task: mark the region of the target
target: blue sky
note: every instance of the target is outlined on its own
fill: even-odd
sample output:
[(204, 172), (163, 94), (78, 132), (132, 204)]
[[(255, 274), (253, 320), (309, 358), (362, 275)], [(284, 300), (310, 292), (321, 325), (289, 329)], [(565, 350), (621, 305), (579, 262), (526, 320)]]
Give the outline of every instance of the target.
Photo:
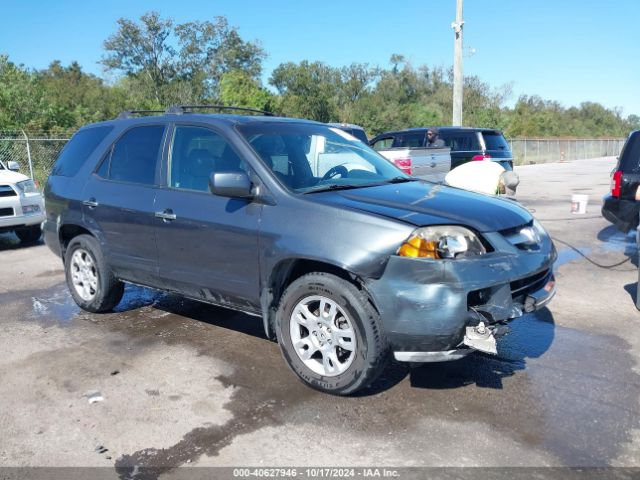
[[(66, 64), (76, 59), (86, 71), (104, 76), (98, 61), (102, 54), (102, 42), (116, 30), (116, 20), (120, 17), (135, 18), (152, 9), (179, 22), (211, 19), (218, 15), (225, 15), (246, 40), (260, 40), (269, 55), (265, 63), (265, 80), (277, 64), (287, 61), (319, 60), (336, 67), (358, 61), (386, 67), (392, 53), (402, 53), (415, 65), (451, 66), (453, 56), (453, 33), (449, 25), (455, 18), (455, 0), (396, 0), (392, 1), (220, 0), (110, 0), (98, 3), (86, 1), (3, 0), (0, 34), (0, 53), (7, 53), (12, 61), (34, 68), (44, 68), (55, 58)], [(513, 83), (513, 102), (519, 94), (538, 95), (570, 106), (585, 101), (597, 101), (608, 107), (621, 107), (625, 116), (634, 113), (640, 115), (640, 62), (637, 57), (640, 44), (640, 0), (465, 0), (465, 46), (474, 48), (476, 53), (465, 58), (465, 74), (477, 75), (495, 87)]]

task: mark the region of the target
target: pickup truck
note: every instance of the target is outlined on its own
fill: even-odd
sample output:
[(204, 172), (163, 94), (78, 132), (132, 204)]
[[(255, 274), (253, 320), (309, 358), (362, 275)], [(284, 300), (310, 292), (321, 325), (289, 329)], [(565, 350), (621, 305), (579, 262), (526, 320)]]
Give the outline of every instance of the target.
[(449, 147), (440, 148), (420, 147), (395, 147), (377, 150), (378, 152), (403, 171), (409, 175), (434, 182), (439, 183), (443, 181), (445, 176), (451, 169), (451, 156)]

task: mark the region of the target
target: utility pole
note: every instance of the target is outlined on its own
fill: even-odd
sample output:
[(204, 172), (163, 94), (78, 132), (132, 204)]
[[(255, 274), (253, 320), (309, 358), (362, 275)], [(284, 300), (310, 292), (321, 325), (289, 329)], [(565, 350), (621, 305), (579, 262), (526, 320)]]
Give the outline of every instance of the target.
[(454, 58), (453, 113), (452, 125), (461, 126), (463, 122), (463, 67), (462, 63), (463, 51), (463, 0), (457, 0), (456, 13), (456, 21), (450, 25), (454, 30), (455, 34), (454, 47)]

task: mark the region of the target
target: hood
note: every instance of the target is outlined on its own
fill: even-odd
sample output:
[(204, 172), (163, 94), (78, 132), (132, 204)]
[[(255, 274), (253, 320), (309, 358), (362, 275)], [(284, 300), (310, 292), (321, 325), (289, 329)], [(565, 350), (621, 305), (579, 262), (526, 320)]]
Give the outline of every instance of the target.
[(0, 183), (5, 184), (14, 184), (26, 180), (30, 178), (23, 174), (6, 169), (2, 169), (0, 172)]
[(533, 219), (530, 213), (514, 201), (422, 181), (415, 181), (349, 190), (317, 193), (309, 195), (319, 202), (367, 212), (395, 219), (417, 226), (451, 224), (467, 226), (479, 232), (497, 231), (524, 225)]

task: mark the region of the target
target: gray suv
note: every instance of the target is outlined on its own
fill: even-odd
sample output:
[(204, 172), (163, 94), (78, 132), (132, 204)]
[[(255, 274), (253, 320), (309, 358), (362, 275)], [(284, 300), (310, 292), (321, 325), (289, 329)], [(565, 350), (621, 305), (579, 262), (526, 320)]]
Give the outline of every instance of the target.
[(392, 355), (397, 361), (422, 362), (453, 360), (478, 350), (495, 354), (496, 336), (507, 321), (544, 306), (555, 293), (552, 265), (556, 255), (551, 239), (529, 212), (513, 201), (462, 191), (411, 178), (364, 144), (338, 128), (316, 122), (268, 116), (194, 113), (193, 107), (174, 107), (162, 115), (137, 118), (131, 114), (80, 129), (61, 153), (45, 188), (47, 216), (43, 231), (47, 245), (63, 259), (70, 293), (81, 308), (95, 313), (111, 310), (123, 296), (123, 282), (140, 284), (261, 317), (266, 337), (277, 340), (287, 363), (302, 380), (314, 388), (335, 394), (349, 394), (370, 385)]

